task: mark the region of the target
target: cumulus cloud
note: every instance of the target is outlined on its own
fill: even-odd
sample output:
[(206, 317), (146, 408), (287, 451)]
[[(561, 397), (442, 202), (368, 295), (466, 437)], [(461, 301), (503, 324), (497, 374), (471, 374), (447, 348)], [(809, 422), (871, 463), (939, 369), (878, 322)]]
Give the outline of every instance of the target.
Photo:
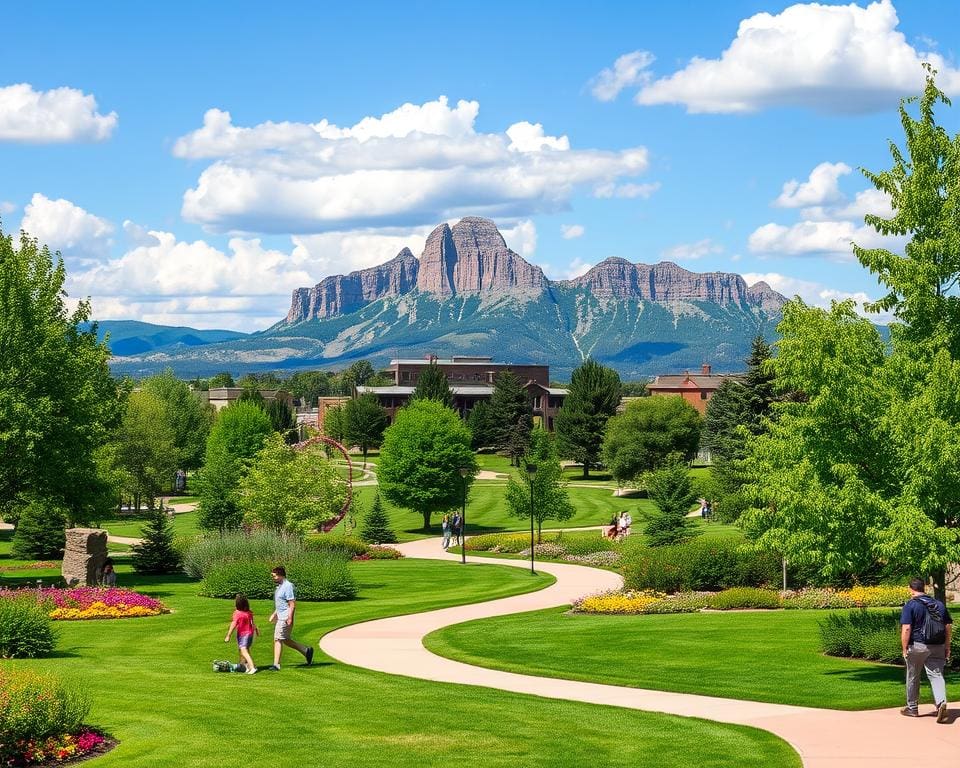
[(791, 256), (826, 256), (842, 260), (853, 259), (851, 243), (870, 248), (881, 247), (896, 250), (905, 243), (906, 238), (882, 236), (871, 227), (859, 226), (849, 221), (801, 221), (791, 226), (769, 223), (758, 228), (747, 238), (750, 252)]
[(852, 201), (842, 199), (832, 206), (815, 206), (803, 209), (801, 213), (807, 220), (849, 219), (862, 221), (867, 214), (871, 214), (890, 219), (894, 213), (889, 195), (885, 192), (875, 189), (867, 189), (857, 193)]
[(578, 224), (569, 225), (565, 224), (560, 227), (562, 237), (565, 239), (575, 239), (584, 235), (585, 231), (585, 227)]
[(720, 244), (714, 243), (709, 237), (692, 243), (684, 243), (676, 245), (663, 251), (660, 255), (667, 260), (674, 261), (696, 260), (708, 255), (722, 253), (724, 249)]
[(766, 273), (746, 273), (742, 275), (746, 283), (751, 286), (761, 281), (767, 283), (771, 288), (788, 297), (799, 296), (805, 303), (828, 309), (832, 301), (854, 300), (860, 314), (878, 323), (888, 323), (893, 319), (890, 313), (869, 313), (864, 310), (863, 304), (876, 300), (863, 291), (852, 292), (839, 290), (824, 285), (818, 282), (805, 280), (774, 272)]
[(596, 186), (594, 189), (594, 197), (602, 199), (616, 198), (635, 199), (633, 198), (647, 199), (655, 193), (661, 186), (659, 182), (645, 183), (640, 184), (636, 183), (631, 183), (617, 184), (613, 182), (608, 182)]
[(98, 142), (110, 138), (118, 123), (116, 111), (104, 116), (97, 112), (97, 103), (94, 97), (76, 89), (65, 87), (44, 91), (35, 91), (30, 84), (20, 83), (0, 88), (0, 141), (31, 143)]
[(582, 276), (596, 265), (579, 257), (575, 257), (566, 267), (559, 268), (552, 265), (542, 264), (540, 265), (550, 280), (570, 280)]
[(431, 227), (421, 227), (408, 230), (389, 230), (338, 232), (315, 235), (293, 236), (294, 256), (308, 266), (311, 274), (317, 276), (314, 281), (331, 274), (341, 274), (378, 265), (395, 257), (406, 246), (417, 257), (421, 254)]
[(813, 206), (820, 206), (840, 200), (843, 196), (839, 188), (839, 178), (852, 172), (852, 168), (844, 163), (834, 163), (824, 162), (816, 166), (811, 172), (807, 181), (801, 182), (794, 179), (784, 183), (781, 193), (772, 205), (784, 208), (793, 208)]
[(960, 93), (960, 71), (939, 53), (916, 50), (897, 28), (899, 21), (891, 0), (881, 0), (864, 7), (856, 5), (795, 4), (778, 14), (760, 13), (741, 21), (736, 37), (718, 59), (695, 58), (683, 69), (642, 86), (635, 99), (641, 105), (683, 104), (690, 113), (741, 113), (782, 106), (797, 106), (830, 113), (859, 113), (893, 108), (900, 97), (920, 92), (925, 76), (920, 64), (927, 60), (939, 71), (938, 85), (948, 93)]
[(510, 226), (501, 227), (500, 231), (508, 247), (522, 256), (528, 257), (534, 254), (537, 244), (537, 231), (534, 222), (528, 219), (523, 219)]
[(655, 59), (652, 53), (641, 50), (637, 50), (618, 57), (611, 68), (604, 68), (591, 82), (591, 91), (595, 98), (604, 102), (612, 101), (626, 88), (641, 85), (650, 81), (651, 75), (648, 69)]
[(66, 259), (101, 259), (108, 256), (112, 244), (113, 224), (64, 199), (50, 199), (40, 193), (35, 193), (25, 208), (20, 228), (41, 243), (61, 252)]
[(17, 205), (11, 202), (7, 201), (0, 200), (0, 215), (4, 215), (12, 213), (17, 210)]
[[(648, 168), (648, 152), (643, 146), (617, 151), (571, 149), (567, 136), (549, 136), (540, 124), (515, 122), (502, 133), (477, 133), (473, 125), (480, 105), (462, 100), (452, 108), (445, 97), (420, 105), (405, 104), (392, 112), (343, 129), (324, 120), (317, 123), (264, 123), (251, 127), (235, 127), (228, 112), (209, 110), (201, 128), (177, 140), (173, 154), (185, 158), (213, 160), (183, 197), (183, 217), (215, 231), (293, 233), (299, 235), (389, 227), (413, 228), (472, 214), (509, 220), (566, 209), (576, 187), (619, 184), (621, 179), (642, 174)], [(623, 184), (625, 197), (635, 192)]]

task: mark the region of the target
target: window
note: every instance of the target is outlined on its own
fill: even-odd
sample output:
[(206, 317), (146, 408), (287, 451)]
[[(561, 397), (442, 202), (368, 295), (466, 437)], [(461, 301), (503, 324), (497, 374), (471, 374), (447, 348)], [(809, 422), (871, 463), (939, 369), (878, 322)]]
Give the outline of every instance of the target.
[(701, 390), (700, 395), (700, 399), (703, 400), (707, 400), (709, 397), (709, 393), (706, 391)]

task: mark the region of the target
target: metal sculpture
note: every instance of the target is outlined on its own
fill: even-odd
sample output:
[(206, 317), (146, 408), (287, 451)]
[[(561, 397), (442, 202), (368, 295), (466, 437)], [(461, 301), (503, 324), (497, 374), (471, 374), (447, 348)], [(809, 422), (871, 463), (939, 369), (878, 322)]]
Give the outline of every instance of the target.
[(338, 450), (345, 460), (347, 470), (346, 495), (344, 503), (336, 516), (320, 524), (318, 529), (324, 533), (329, 533), (338, 524), (342, 521), (350, 509), (352, 501), (352, 465), (349, 454), (345, 446), (333, 439), (325, 436), (318, 436), (296, 444), (292, 447), (296, 450), (302, 450), (314, 445), (321, 444)]

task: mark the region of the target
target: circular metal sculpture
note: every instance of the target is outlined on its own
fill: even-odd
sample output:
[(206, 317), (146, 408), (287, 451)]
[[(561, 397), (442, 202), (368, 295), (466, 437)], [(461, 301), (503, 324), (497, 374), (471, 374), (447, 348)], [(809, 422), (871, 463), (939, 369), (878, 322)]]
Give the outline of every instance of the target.
[(345, 500), (338, 514), (319, 525), (319, 529), (326, 534), (342, 521), (350, 509), (352, 501), (352, 464), (346, 447), (337, 441), (325, 436), (318, 436), (293, 445), (294, 450), (302, 450), (314, 445), (321, 444), (335, 449), (340, 452), (345, 461), (347, 469), (346, 495)]

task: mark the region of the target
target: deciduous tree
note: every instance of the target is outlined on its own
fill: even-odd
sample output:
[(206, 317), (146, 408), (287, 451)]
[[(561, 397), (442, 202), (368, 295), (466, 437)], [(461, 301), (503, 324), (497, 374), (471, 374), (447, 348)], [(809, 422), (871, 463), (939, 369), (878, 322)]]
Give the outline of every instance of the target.
[[(531, 432), (529, 447), (524, 459), (525, 463), (535, 465), (537, 469), (533, 478), (533, 514), (537, 530), (537, 540), (540, 541), (543, 522), (547, 520), (564, 521), (574, 516), (575, 509), (569, 497), (552, 436), (538, 427)], [(529, 476), (519, 479), (512, 476), (508, 482), (506, 497), (509, 512), (512, 516), (529, 520), (531, 513), (531, 497), (530, 480)], [(521, 467), (521, 476), (526, 474)]]
[(346, 424), (346, 439), (349, 444), (359, 446), (362, 452), (364, 469), (366, 465), (367, 455), (370, 448), (380, 445), (388, 420), (386, 412), (380, 405), (376, 395), (371, 393), (367, 393), (347, 402), (344, 408), (344, 416)]
[(202, 463), (213, 414), (209, 405), (205, 404), (186, 382), (177, 379), (172, 370), (168, 369), (162, 374), (148, 378), (142, 384), (142, 390), (155, 396), (162, 402), (168, 423), (172, 431), (178, 467), (191, 470), (199, 468)]

